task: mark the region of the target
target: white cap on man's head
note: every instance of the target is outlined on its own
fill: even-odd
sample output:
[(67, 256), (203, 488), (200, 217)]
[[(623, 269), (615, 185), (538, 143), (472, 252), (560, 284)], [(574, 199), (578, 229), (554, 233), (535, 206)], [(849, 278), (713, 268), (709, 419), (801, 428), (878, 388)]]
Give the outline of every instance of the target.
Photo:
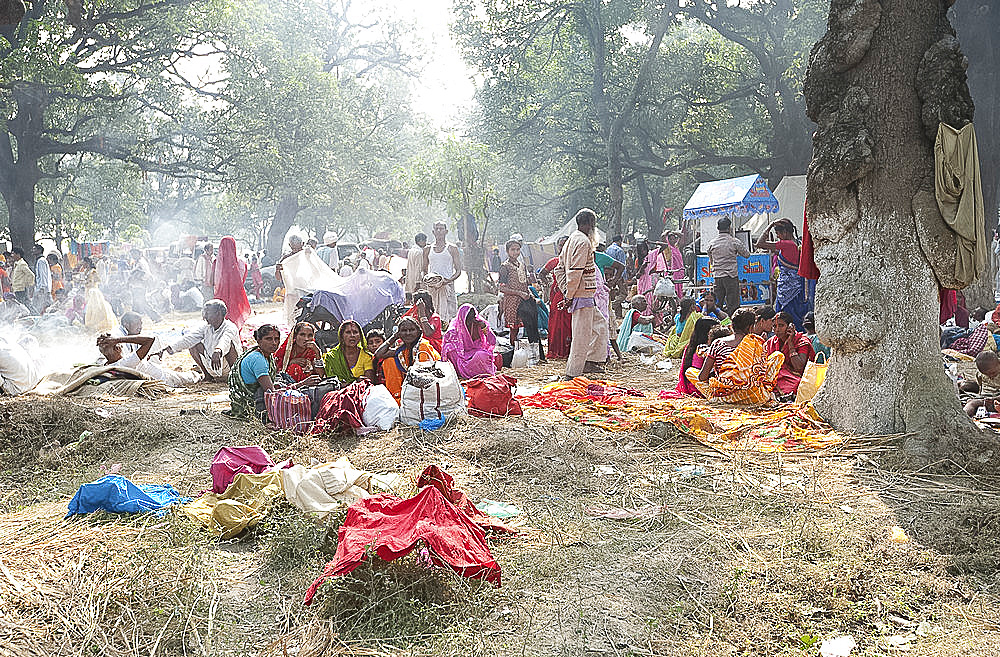
[(337, 243), (337, 234), (332, 231), (326, 231), (323, 236), (323, 243), (326, 244)]

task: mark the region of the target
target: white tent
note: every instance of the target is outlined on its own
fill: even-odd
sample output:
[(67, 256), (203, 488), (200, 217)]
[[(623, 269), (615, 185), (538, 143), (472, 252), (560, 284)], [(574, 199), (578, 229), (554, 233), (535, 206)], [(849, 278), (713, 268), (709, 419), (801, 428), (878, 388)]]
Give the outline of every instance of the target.
[(741, 230), (750, 230), (753, 237), (757, 238), (771, 221), (778, 218), (788, 218), (796, 227), (801, 237), (803, 226), (803, 220), (806, 198), (806, 175), (801, 175), (784, 177), (778, 184), (773, 193), (779, 204), (780, 209), (778, 213), (755, 215), (742, 225)]
[[(537, 241), (536, 243), (542, 245), (555, 245), (559, 238), (564, 236), (568, 237), (571, 233), (575, 231), (577, 227), (575, 219), (569, 219), (559, 231), (547, 237)], [(607, 244), (607, 235), (598, 228), (596, 231), (597, 240), (599, 244), (602, 243)]]

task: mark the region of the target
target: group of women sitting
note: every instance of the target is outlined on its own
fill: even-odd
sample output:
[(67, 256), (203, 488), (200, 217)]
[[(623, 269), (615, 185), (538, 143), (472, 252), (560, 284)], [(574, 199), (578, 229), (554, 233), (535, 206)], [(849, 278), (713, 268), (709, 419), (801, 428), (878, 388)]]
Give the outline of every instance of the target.
[[(807, 363), (815, 358), (812, 341), (796, 329), (791, 315), (783, 311), (776, 314), (771, 321), (762, 322), (758, 315), (749, 310), (740, 308), (732, 314), (730, 327), (723, 326), (713, 317), (703, 316), (696, 321), (689, 342), (684, 350), (676, 393), (684, 395), (693, 395), (732, 403), (761, 404), (770, 401), (776, 393), (781, 400), (794, 397)], [(757, 331), (766, 332), (773, 329), (774, 335), (765, 340)]]
[(266, 417), (264, 393), (276, 389), (306, 390), (321, 385), (340, 387), (362, 379), (383, 384), (399, 403), (406, 371), (416, 362), (446, 360), (453, 364), (459, 377), (465, 379), (496, 374), (498, 366), (494, 350), (496, 339), (488, 324), (469, 303), (461, 306), (447, 331), (441, 334), (441, 320), (433, 311), (430, 300), (420, 298), (411, 311), (400, 318), (392, 335), (386, 340), (381, 331), (371, 330), (366, 336), (357, 321), (345, 320), (338, 329), (338, 345), (322, 353), (315, 341), (315, 327), (307, 322), (298, 322), (283, 343), (279, 328), (271, 324), (262, 325), (253, 334), (257, 344), (240, 356), (232, 368), (229, 380), (231, 415), (242, 418)]

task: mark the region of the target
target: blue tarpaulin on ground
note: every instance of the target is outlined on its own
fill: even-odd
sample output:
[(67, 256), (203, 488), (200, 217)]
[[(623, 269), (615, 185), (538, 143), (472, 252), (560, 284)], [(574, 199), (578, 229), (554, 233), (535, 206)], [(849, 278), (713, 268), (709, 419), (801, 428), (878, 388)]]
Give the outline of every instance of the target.
[(96, 481), (81, 486), (69, 503), (67, 517), (78, 514), (85, 514), (100, 510), (116, 513), (138, 513), (152, 511), (162, 515), (169, 506), (188, 502), (191, 498), (182, 498), (174, 487), (169, 485), (137, 485), (121, 475), (108, 475)]
[(754, 174), (742, 177), (701, 183), (684, 208), (683, 218), (687, 220), (716, 215), (750, 216), (767, 212), (779, 212), (779, 204), (764, 180), (761, 176)]

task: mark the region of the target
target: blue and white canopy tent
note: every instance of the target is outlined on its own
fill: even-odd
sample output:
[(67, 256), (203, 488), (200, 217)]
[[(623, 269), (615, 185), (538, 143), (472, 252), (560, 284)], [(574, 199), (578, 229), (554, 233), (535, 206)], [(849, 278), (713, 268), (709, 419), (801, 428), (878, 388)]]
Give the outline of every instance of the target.
[(718, 235), (717, 220), (728, 215), (732, 220), (734, 229), (738, 230), (757, 215), (779, 212), (779, 204), (766, 182), (760, 175), (753, 174), (742, 177), (701, 183), (684, 208), (682, 218), (701, 234), (700, 245), (706, 245)]

